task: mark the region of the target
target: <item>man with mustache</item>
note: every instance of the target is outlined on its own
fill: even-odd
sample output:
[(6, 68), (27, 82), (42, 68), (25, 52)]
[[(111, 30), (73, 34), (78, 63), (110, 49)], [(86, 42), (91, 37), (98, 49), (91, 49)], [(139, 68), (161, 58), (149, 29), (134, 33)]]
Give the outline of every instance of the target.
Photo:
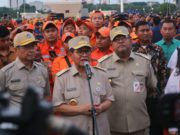
[(31, 86), (38, 88), (40, 96), (40, 97), (49, 98), (50, 93), (49, 89), (49, 85), (48, 72), (46, 67), (40, 63), (34, 61), (35, 53), (35, 47), (37, 46), (37, 42), (33, 34), (29, 32), (22, 32), (18, 34), (17, 34), (14, 39), (14, 45), (17, 56), (16, 60), (13, 62), (4, 67), (0, 70), (0, 91), (4, 90), (9, 92), (10, 94), (10, 104), (14, 106), (20, 107), (22, 102), (22, 99), (28, 87)]
[[(66, 69), (56, 74), (53, 96), (53, 101), (54, 111), (61, 113), (61, 116), (69, 120), (81, 129), (89, 133), (89, 135), (92, 135), (92, 128), (91, 107), (91, 103), (88, 85), (86, 71), (84, 66), (84, 62), (90, 61), (91, 47), (88, 36), (77, 36), (69, 41), (69, 48), (71, 52), (71, 57), (75, 64), (70, 68)], [(99, 135), (110, 135), (109, 124), (107, 118), (107, 111), (110, 107), (114, 98), (112, 94), (112, 90), (106, 74), (105, 70), (95, 67), (90, 66), (91, 72), (91, 78), (90, 82), (91, 84), (92, 94), (94, 101), (94, 108), (96, 111), (97, 119), (97, 123)]]
[(145, 101), (146, 101), (147, 92), (156, 86), (157, 81), (153, 70), (151, 66), (150, 59), (145, 55), (131, 52), (132, 45), (132, 41), (129, 35), (129, 32), (127, 28), (123, 26), (119, 26), (114, 28), (110, 31), (110, 37), (112, 42), (112, 46), (114, 50), (113, 54), (102, 57), (99, 61), (99, 66), (107, 69), (107, 70), (115, 98), (115, 100), (112, 105), (108, 114), (109, 118), (110, 125), (111, 135), (149, 135), (149, 130), (150, 122)]

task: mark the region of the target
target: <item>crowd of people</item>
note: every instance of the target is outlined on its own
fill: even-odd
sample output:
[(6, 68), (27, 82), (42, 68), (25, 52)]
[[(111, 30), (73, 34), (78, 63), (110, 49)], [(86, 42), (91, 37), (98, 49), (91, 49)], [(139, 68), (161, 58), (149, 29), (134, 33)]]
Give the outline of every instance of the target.
[(89, 62), (91, 70), (91, 86), (94, 103), (93, 106), (96, 112), (99, 135), (160, 135), (168, 133), (161, 127), (157, 116), (156, 107), (159, 97), (164, 94), (175, 92), (180, 92), (180, 80), (179, 76), (180, 72), (180, 53), (179, 49), (180, 43), (180, 14), (174, 17), (168, 16), (163, 17), (157, 14), (121, 14), (115, 13), (110, 16), (104, 16), (103, 11), (94, 11), (89, 14), (89, 17), (57, 19), (52, 13), (46, 18), (37, 18), (17, 20), (10, 19), (0, 21), (0, 91), (4, 90), (10, 92), (10, 102), (12, 106), (21, 106), (23, 96), (29, 86), (34, 86), (38, 88), (40, 96), (53, 103), (53, 110), (55, 114), (70, 121), (78, 127), (92, 135), (93, 131), (91, 113), (92, 108), (89, 91), (86, 71), (84, 65), (85, 62)]

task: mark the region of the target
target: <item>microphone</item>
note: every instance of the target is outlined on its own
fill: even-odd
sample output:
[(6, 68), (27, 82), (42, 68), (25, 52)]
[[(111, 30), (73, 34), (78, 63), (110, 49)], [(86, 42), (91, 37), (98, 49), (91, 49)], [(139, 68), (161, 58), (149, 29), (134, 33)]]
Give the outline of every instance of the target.
[(91, 79), (92, 74), (89, 62), (87, 60), (86, 62), (85, 60), (84, 65), (86, 72), (88, 78)]

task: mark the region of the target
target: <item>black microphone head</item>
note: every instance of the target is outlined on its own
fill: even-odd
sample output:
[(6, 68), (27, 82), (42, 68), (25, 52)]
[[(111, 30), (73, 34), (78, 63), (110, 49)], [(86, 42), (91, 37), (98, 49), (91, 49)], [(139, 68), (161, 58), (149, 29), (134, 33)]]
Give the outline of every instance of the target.
[(84, 66), (89, 65), (89, 63), (90, 62), (86, 61), (84, 62)]

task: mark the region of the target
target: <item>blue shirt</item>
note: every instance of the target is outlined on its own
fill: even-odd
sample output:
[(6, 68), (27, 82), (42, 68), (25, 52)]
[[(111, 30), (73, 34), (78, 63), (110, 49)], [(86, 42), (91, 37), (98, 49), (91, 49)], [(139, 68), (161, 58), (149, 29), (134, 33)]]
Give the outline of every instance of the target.
[(162, 40), (162, 35), (160, 31), (160, 26), (153, 26), (152, 29), (153, 34), (152, 41), (154, 43), (158, 42), (158, 41)]
[(171, 56), (175, 50), (176, 48), (180, 46), (180, 41), (176, 39), (173, 39), (171, 43), (170, 44), (166, 44), (166, 43), (163, 38), (162, 40), (156, 43), (156, 45), (160, 46), (163, 50), (165, 58), (166, 58), (167, 63), (168, 63)]

